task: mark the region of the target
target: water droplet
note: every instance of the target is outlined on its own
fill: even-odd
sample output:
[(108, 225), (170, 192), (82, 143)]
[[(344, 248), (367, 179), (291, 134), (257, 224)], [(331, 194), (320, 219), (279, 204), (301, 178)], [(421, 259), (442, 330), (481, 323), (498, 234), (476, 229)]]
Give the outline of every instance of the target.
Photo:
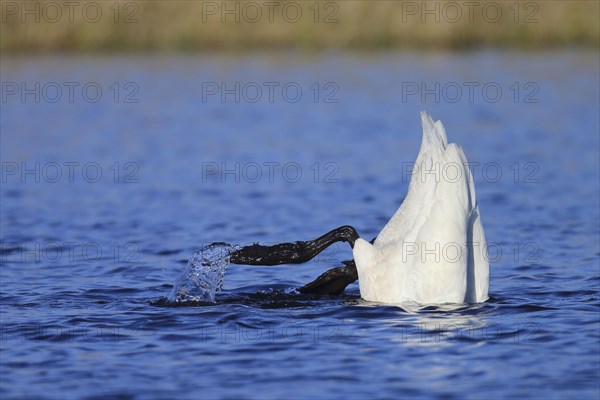
[(189, 260), (186, 268), (182, 274), (178, 277), (173, 288), (168, 297), (169, 302), (188, 302), (192, 301), (211, 302), (215, 302), (215, 296), (222, 288), (225, 272), (229, 264), (231, 253), (239, 248), (238, 247), (223, 243), (213, 243), (195, 252)]

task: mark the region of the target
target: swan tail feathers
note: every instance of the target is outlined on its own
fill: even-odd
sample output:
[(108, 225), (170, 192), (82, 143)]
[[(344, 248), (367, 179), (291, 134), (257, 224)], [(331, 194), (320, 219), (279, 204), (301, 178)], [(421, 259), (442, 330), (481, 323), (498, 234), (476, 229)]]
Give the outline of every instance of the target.
[(378, 299), (379, 293), (379, 276), (381, 271), (377, 271), (377, 264), (380, 258), (380, 252), (375, 246), (363, 239), (360, 238), (356, 240), (353, 249), (353, 256), (357, 269), (359, 281), (359, 287), (362, 298), (367, 300), (374, 301)]
[(446, 133), (443, 124), (439, 121), (434, 122), (432, 118), (426, 112), (422, 111), (421, 114), (421, 118), (423, 130), (422, 148), (429, 149), (435, 148), (443, 150), (447, 147), (448, 143)]
[(468, 240), (469, 251), (472, 255), (469, 261), (473, 263), (469, 267), (470, 271), (473, 275), (470, 293), (470, 301), (475, 302), (483, 302), (488, 299), (490, 270), (487, 242), (478, 205), (472, 211), (470, 218), (470, 226)]
[(378, 251), (372, 244), (365, 240), (360, 238), (355, 241), (353, 251), (353, 255), (357, 268), (360, 277), (361, 272), (374, 266), (377, 259)]

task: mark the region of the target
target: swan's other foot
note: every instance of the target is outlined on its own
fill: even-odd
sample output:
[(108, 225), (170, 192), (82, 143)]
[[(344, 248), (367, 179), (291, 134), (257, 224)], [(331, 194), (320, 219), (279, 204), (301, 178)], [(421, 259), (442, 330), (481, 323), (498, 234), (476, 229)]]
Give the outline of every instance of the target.
[(321, 275), (313, 281), (297, 289), (300, 293), (307, 294), (317, 294), (338, 295), (342, 293), (349, 284), (354, 282), (358, 279), (358, 275), (355, 263), (352, 259), (351, 261), (344, 261), (345, 266), (331, 269)]

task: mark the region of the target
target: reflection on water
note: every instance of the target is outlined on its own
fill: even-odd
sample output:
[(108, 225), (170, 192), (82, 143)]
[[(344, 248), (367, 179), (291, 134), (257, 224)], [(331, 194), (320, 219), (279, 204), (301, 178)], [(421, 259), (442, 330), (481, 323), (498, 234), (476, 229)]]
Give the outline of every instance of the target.
[[(253, 56), (1, 57), (2, 82), (30, 83), (96, 82), (104, 91), (98, 102), (64, 98), (56, 103), (17, 94), (2, 102), (0, 150), (3, 166), (0, 191), (1, 373), (0, 395), (4, 398), (113, 396), (131, 398), (281, 398), (293, 393), (318, 398), (410, 397), (415, 398), (594, 398), (598, 397), (599, 225), (599, 60), (597, 52), (572, 51), (531, 54), (487, 51), (452, 55), (445, 53), (330, 54), (306, 57), (286, 52)], [(450, 140), (461, 145), (473, 166), (479, 204), (491, 250), (491, 300), (481, 305), (389, 306), (362, 301), (355, 283), (340, 297), (299, 295), (293, 289), (352, 256), (348, 245), (335, 245), (307, 264), (266, 267), (230, 265), (218, 296), (226, 256), (207, 271), (197, 250), (217, 241), (242, 245), (312, 239), (344, 223), (354, 225), (362, 237), (374, 237), (399, 205), (408, 187), (408, 172), (421, 140), (419, 113), (423, 109), (444, 122)], [(273, 101), (216, 94), (203, 98), (203, 89), (226, 86), (279, 82)], [(291, 81), (303, 90), (298, 102), (287, 101), (278, 90)], [(212, 302), (171, 303), (160, 298), (171, 292)], [(462, 98), (454, 99), (453, 82), (463, 89)], [(473, 81), (473, 98), (464, 90)], [(436, 84), (448, 91), (435, 94)], [(123, 101), (132, 94), (138, 102)]]

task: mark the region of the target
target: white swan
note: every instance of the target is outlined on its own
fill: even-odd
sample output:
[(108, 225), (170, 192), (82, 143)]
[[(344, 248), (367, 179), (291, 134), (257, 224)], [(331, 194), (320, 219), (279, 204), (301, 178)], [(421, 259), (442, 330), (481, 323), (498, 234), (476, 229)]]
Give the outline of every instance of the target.
[(421, 304), (432, 303), (449, 303), (482, 302), (488, 299), (489, 277), (489, 264), (486, 251), (487, 245), (476, 198), (473, 179), (462, 149), (454, 143), (448, 144), (444, 127), (440, 121), (435, 122), (423, 111), (421, 115), (423, 130), (422, 144), (414, 166), (408, 193), (400, 207), (379, 234), (373, 244), (359, 237), (355, 243), (353, 253), (358, 273), (360, 293), (363, 299), (376, 302), (387, 303), (416, 302)]

